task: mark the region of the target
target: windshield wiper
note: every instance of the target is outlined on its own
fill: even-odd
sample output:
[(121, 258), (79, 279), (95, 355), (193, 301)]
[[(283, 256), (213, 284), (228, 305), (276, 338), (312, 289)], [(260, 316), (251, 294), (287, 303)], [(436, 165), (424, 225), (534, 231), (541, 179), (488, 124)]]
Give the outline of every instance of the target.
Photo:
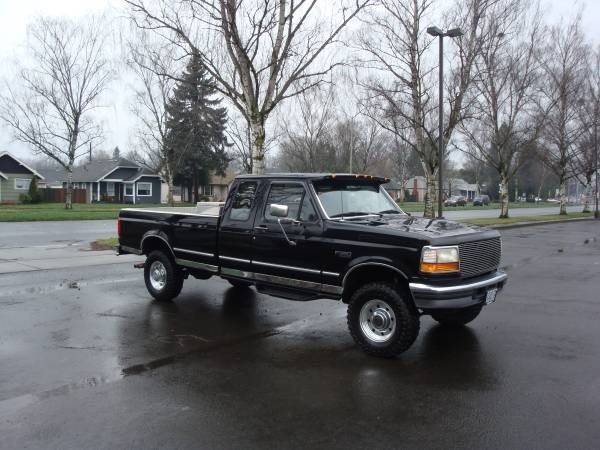
[(389, 210), (384, 210), (379, 212), (379, 214), (402, 214), (404, 213), (398, 210), (392, 209), (387, 209)]
[(379, 213), (362, 212), (358, 211), (353, 211), (351, 212), (347, 212), (336, 214), (330, 217), (331, 219), (338, 218), (343, 219), (347, 217), (369, 216), (377, 216), (381, 217), (381, 214)]

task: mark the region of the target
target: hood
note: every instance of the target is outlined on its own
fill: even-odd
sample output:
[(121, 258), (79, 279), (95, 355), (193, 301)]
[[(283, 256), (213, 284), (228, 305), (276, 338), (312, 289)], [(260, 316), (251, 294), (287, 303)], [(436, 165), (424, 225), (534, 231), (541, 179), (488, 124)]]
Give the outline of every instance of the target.
[(364, 221), (352, 221), (352, 223), (360, 224), (370, 228), (375, 228), (380, 232), (388, 232), (395, 235), (399, 232), (403, 234), (419, 235), (429, 240), (437, 240), (437, 238), (451, 238), (459, 236), (463, 237), (468, 240), (467, 236), (471, 236), (480, 238), (482, 234), (497, 234), (497, 231), (482, 227), (444, 219), (428, 219), (419, 217), (400, 215), (402, 216), (388, 215), (380, 219)]

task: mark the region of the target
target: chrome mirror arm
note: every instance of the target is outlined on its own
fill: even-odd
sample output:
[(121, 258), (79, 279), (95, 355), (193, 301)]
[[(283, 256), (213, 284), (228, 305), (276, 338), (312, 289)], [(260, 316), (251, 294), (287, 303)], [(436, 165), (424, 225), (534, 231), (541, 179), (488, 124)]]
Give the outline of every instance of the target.
[[(281, 217), (278, 219), (278, 223), (282, 231), (284, 237), (287, 242), (290, 246), (295, 246), (298, 244), (294, 241), (290, 240), (283, 226)], [(296, 222), (297, 221), (292, 221), (292, 223)]]

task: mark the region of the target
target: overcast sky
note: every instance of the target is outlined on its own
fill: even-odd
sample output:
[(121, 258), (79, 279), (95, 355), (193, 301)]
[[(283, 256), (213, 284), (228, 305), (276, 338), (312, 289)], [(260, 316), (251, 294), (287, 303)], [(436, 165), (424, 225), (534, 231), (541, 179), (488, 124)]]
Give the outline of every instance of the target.
[[(27, 23), (37, 15), (64, 16), (76, 17), (87, 14), (106, 11), (112, 15), (119, 16), (124, 4), (121, 0), (0, 0), (0, 59), (5, 62), (13, 59), (17, 49), (25, 40)], [(111, 104), (104, 111), (104, 125), (106, 132), (105, 149), (109, 151), (117, 145), (126, 152), (129, 146), (129, 134), (133, 123), (128, 112), (128, 88), (122, 83), (113, 87), (109, 95)], [(600, 0), (589, 0), (585, 2), (578, 2), (567, 0), (541, 0), (548, 22), (558, 22), (562, 17), (569, 18), (585, 3), (582, 25), (584, 32), (590, 41), (600, 45)], [(0, 151), (8, 150), (21, 157), (29, 158), (33, 156), (31, 151), (20, 144), (11, 142), (10, 130), (0, 126)]]

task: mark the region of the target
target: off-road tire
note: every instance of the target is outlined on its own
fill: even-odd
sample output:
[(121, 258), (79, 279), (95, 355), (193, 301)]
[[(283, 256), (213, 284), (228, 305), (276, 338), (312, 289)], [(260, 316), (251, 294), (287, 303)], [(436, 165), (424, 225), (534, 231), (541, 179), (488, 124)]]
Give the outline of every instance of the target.
[[(170, 256), (159, 250), (151, 252), (147, 257), (144, 267), (144, 279), (148, 291), (157, 301), (171, 301), (179, 295), (182, 289), (184, 278), (180, 270), (176, 265)], [(150, 278), (150, 273), (152, 262), (159, 261), (164, 266), (166, 273), (166, 283), (162, 289), (155, 289), (152, 285)]]
[(440, 312), (431, 313), (432, 318), (441, 324), (447, 326), (462, 326), (469, 323), (478, 317), (483, 307), (479, 305), (461, 309), (438, 311)]
[(252, 284), (252, 283), (245, 281), (234, 279), (228, 279), (227, 281), (229, 282), (231, 286), (238, 289), (242, 289), (249, 288)]
[[(410, 301), (410, 297), (401, 288), (390, 283), (382, 282), (373, 282), (363, 286), (354, 292), (350, 299), (347, 312), (347, 323), (351, 335), (360, 348), (367, 353), (374, 356), (391, 358), (407, 350), (415, 341), (419, 333), (420, 323), (419, 314)], [(360, 315), (362, 307), (371, 300), (381, 300), (389, 305), (394, 312), (396, 327), (388, 340), (384, 342), (375, 342), (365, 335), (360, 324)]]

